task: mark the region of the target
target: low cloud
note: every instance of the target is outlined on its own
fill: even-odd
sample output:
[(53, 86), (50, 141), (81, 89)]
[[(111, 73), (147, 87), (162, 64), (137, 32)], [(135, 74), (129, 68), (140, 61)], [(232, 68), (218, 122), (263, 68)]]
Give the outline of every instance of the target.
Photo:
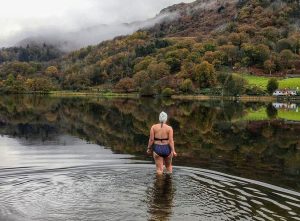
[[(47, 14), (41, 12), (36, 15), (34, 10), (30, 15), (23, 16), (17, 15), (14, 16), (8, 13), (1, 14), (4, 8), (0, 9), (0, 25), (2, 26), (2, 34), (0, 34), (0, 47), (6, 47), (10, 46), (30, 43), (30, 41), (34, 41), (38, 43), (46, 42), (60, 46), (63, 51), (68, 51), (89, 45), (93, 45), (105, 40), (121, 35), (130, 34), (139, 29), (148, 27), (167, 19), (174, 19), (177, 15), (172, 13), (164, 14), (157, 16), (160, 10), (170, 5), (182, 2), (182, 0), (105, 0), (101, 1), (93, 0), (52, 0), (50, 5), (49, 1), (44, 1), (47, 6), (54, 9), (56, 6), (51, 5), (56, 3), (60, 6), (60, 10), (54, 14), (49, 13)], [(26, 7), (30, 2), (38, 4), (43, 1), (31, 0), (27, 0)], [(40, 5), (40, 10), (46, 10), (44, 5)], [(191, 2), (194, 0), (186, 0), (183, 2)], [(72, 3), (72, 7), (66, 7)], [(18, 0), (9, 0), (13, 2)], [(5, 18), (7, 22), (4, 22)]]
[[(58, 46), (61, 50), (66, 52), (83, 47), (89, 45), (94, 45), (117, 36), (130, 34), (138, 30), (143, 28), (147, 28), (152, 26), (163, 21), (175, 19), (178, 15), (175, 13), (166, 13), (147, 20), (138, 22), (117, 24), (103, 25), (97, 25), (82, 29), (77, 31), (71, 32), (65, 32), (61, 30), (53, 28), (54, 29), (48, 28), (44, 30), (41, 29), (30, 32), (23, 32), (20, 36), (16, 36), (16, 39), (23, 39), (16, 44), (18, 45), (25, 46), (31, 43), (36, 43), (41, 44), (45, 42)], [(31, 36), (26, 38), (25, 36)]]

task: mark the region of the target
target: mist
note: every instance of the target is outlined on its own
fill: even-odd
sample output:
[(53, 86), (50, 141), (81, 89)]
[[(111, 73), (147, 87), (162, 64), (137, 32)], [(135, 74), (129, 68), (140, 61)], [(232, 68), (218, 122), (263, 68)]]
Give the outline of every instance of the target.
[[(15, 0), (6, 1), (0, 0), (2, 6), (0, 10), (0, 24), (2, 28), (0, 35), (0, 47), (7, 47), (19, 45), (25, 45), (32, 42), (53, 44), (58, 46), (62, 51), (69, 51), (89, 45), (94, 45), (117, 36), (122, 35), (130, 34), (139, 29), (148, 27), (161, 22), (167, 19), (175, 19), (177, 15), (173, 13), (158, 14), (162, 9), (168, 6), (182, 2), (191, 2), (194, 0), (103, 0), (99, 1), (95, 0), (57, 0), (47, 1), (29, 0), (25, 1)], [(21, 8), (15, 9), (15, 5), (19, 4)]]

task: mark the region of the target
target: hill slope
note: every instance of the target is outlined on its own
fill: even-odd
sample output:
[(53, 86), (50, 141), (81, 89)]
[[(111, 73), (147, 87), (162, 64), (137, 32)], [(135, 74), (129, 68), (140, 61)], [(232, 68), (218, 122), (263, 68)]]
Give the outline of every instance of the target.
[[(238, 75), (225, 74), (232, 70), (245, 69), (262, 74), (297, 74), (300, 68), (299, 52), (300, 48), (300, 33), (299, 28), (300, 10), (299, 1), (283, 0), (232, 0), (228, 1), (216, 0), (211, 1), (199, 0), (192, 3), (175, 5), (161, 11), (158, 16), (167, 15), (169, 18), (147, 29), (141, 30), (131, 35), (119, 37), (112, 40), (103, 42), (95, 46), (90, 46), (70, 53), (61, 59), (46, 65), (39, 78), (43, 77), (49, 80), (51, 87), (76, 90), (94, 88), (98, 90), (139, 91), (143, 94), (154, 94), (158, 93), (171, 94), (175, 92), (182, 93), (196, 93), (235, 94), (246, 93), (257, 89), (250, 86)], [(8, 73), (5, 63), (0, 69), (3, 87), (7, 86), (6, 77)], [(19, 73), (13, 73), (13, 67), (8, 70), (14, 75), (15, 81)], [(20, 74), (27, 79), (34, 81), (34, 77)], [(30, 89), (31, 84), (24, 86), (22, 90)]]

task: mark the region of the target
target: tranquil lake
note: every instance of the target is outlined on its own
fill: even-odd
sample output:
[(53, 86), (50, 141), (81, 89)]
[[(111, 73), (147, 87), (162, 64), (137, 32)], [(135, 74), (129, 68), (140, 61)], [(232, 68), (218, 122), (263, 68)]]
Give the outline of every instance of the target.
[[(1, 96), (0, 104), (0, 221), (24, 221), (107, 220), (300, 220), (300, 105), (296, 103), (249, 103), (222, 101), (187, 101), (156, 99), (115, 99), (93, 98), (52, 98), (44, 96)], [(145, 153), (150, 125), (157, 122), (158, 114), (163, 110), (169, 113), (169, 124), (173, 126), (176, 149), (179, 156), (174, 161), (175, 166), (173, 175), (156, 176), (153, 161)]]

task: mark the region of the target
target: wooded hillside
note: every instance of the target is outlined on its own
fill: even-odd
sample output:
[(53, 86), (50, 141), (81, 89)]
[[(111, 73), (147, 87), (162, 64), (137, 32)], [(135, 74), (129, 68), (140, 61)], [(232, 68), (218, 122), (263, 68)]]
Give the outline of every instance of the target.
[(246, 71), (256, 74), (262, 74), (278, 76), (300, 74), (300, 32), (299, 28), (300, 10), (300, 0), (246, 0), (214, 1), (199, 0), (189, 4), (178, 4), (162, 10), (161, 13), (169, 15), (170, 18), (148, 29), (142, 30), (128, 36), (123, 36), (72, 52), (62, 58), (46, 62), (34, 63), (23, 60), (2, 63), (0, 67), (1, 79), (0, 83), (2, 91), (51, 90), (56, 89), (79, 90), (113, 91), (128, 92), (136, 91), (144, 95), (160, 94), (169, 95), (175, 93), (201, 93), (224, 94), (263, 93), (259, 88), (247, 85), (246, 81), (238, 74), (232, 74), (233, 72)]

